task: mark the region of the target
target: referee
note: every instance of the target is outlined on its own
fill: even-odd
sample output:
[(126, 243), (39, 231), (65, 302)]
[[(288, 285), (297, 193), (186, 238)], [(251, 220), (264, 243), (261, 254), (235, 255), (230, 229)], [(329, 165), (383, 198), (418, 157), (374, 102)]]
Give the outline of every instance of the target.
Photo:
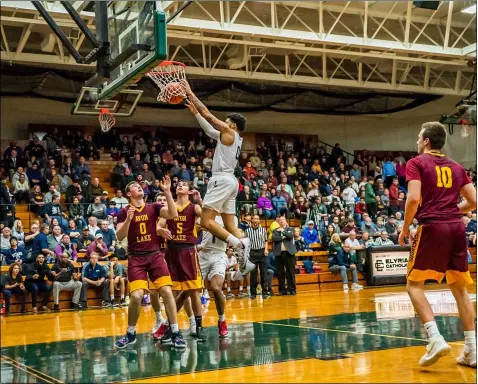
[(260, 224), (260, 219), (258, 215), (253, 215), (252, 224), (245, 232), (246, 236), (250, 239), (251, 244), (250, 261), (256, 265), (256, 268), (251, 272), (250, 287), (251, 299), (255, 299), (257, 295), (257, 287), (258, 283), (257, 278), (258, 269), (260, 269), (260, 276), (262, 292), (262, 297), (268, 297), (272, 295), (267, 289), (266, 281), (267, 275), (267, 257), (269, 253), (268, 248), (267, 232)]

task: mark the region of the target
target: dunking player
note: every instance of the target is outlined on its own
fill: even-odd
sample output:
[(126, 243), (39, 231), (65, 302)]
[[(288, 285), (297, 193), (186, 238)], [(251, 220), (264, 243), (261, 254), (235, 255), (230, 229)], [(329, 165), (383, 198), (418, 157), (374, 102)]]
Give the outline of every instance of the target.
[[(153, 309), (155, 312), (155, 321), (153, 325), (152, 335), (154, 340), (158, 342), (168, 329), (167, 323), (166, 319), (162, 316), (159, 296), (156, 290), (151, 292), (151, 302)], [(168, 245), (167, 244), (166, 240), (172, 240), (172, 235), (166, 225), (166, 220), (161, 218), (158, 222), (157, 227), (157, 232), (159, 236), (160, 248), (164, 253)], [(191, 304), (191, 300), (189, 297), (184, 303), (184, 308), (188, 316), (190, 324), (190, 335), (196, 335), (196, 323)], [(167, 206), (167, 200), (165, 195), (161, 192), (156, 195), (155, 201), (164, 205), (162, 206)]]
[[(211, 114), (201, 101), (195, 95), (187, 82), (183, 81), (188, 99), (186, 104), (197, 120), (207, 135), (217, 141), (213, 159), (212, 173), (204, 200), (202, 209), (201, 226), (217, 238), (229, 244), (238, 250), (240, 270), (245, 274), (253, 270), (256, 266), (249, 262), (250, 242), (238, 228), (234, 221), (236, 212), (235, 205), (238, 188), (238, 182), (234, 174), (241, 151), (243, 139), (238, 134), (246, 129), (246, 120), (244, 116), (238, 113), (230, 113), (224, 123)], [(224, 227), (218, 224), (215, 219), (219, 213), (224, 221)]]
[[(456, 300), (464, 331), (465, 343), (463, 354), (457, 358), (458, 364), (476, 367), (476, 340), (474, 326), (474, 309), (466, 290), (466, 284), (473, 283), (468, 271), (467, 252), (467, 241), (464, 226), (460, 220), (462, 215), (476, 209), (476, 191), (462, 166), (448, 158), (440, 152), (446, 141), (446, 131), (444, 126), (437, 122), (423, 123), (417, 142), (419, 156), (409, 161), (406, 168), (406, 177), (408, 181), (408, 194), (405, 209), (403, 231), (400, 235), (399, 242), (403, 246), (409, 234), (409, 228), (416, 213), (420, 224), (413, 240), (407, 274), (407, 289), (414, 307), (427, 333), (429, 343), (423, 356), (418, 363), (422, 366), (428, 366), (433, 364), (442, 356), (450, 353), (450, 347), (441, 335), (435, 321), (433, 312), (424, 293), (424, 281), (430, 279), (441, 281), (445, 275), (450, 289)], [(460, 193), (465, 200), (459, 204)]]
[[(176, 189), (177, 199), (176, 204), (178, 216), (173, 219), (168, 219), (166, 223), (172, 238), (167, 242), (166, 259), (172, 279), (174, 291), (181, 291), (176, 297), (176, 306), (178, 313), (184, 304), (185, 300), (190, 296), (196, 324), (196, 334), (191, 336), (196, 336), (198, 341), (206, 341), (207, 337), (202, 326), (202, 306), (200, 298), (200, 294), (203, 287), (203, 282), (199, 266), (196, 248), (197, 241), (196, 222), (197, 218), (201, 217), (201, 205), (190, 203), (190, 195), (196, 202), (201, 203), (201, 198), (198, 191), (191, 191), (188, 181), (179, 181)], [(171, 334), (172, 330), (169, 326), (165, 333), (160, 338), (161, 343), (168, 343), (171, 339)], [(168, 206), (172, 203), (168, 201)], [(157, 331), (159, 333), (162, 328)]]
[[(226, 338), (228, 334), (227, 324), (225, 320), (225, 298), (222, 289), (226, 274), (226, 270), (228, 267), (228, 258), (226, 254), (227, 243), (215, 238), (212, 234), (207, 231), (203, 231), (203, 235), (201, 243), (198, 247), (199, 253), (199, 262), (203, 279), (204, 281), (209, 280), (210, 286), (214, 293), (216, 308), (219, 317), (218, 322), (218, 332), (220, 338)], [(218, 224), (222, 226), (223, 224), (221, 217), (217, 216), (215, 219)], [(237, 225), (237, 217), (236, 222)]]
[(171, 337), (174, 347), (185, 348), (186, 346), (178, 327), (176, 307), (175, 301), (171, 290), (172, 282), (164, 256), (159, 247), (159, 239), (156, 232), (156, 224), (159, 217), (170, 219), (177, 217), (178, 213), (170, 192), (171, 182), (167, 175), (160, 184), (168, 203), (167, 208), (157, 203), (145, 204), (143, 190), (139, 183), (131, 182), (125, 188), (126, 194), (130, 199), (130, 204), (120, 210), (118, 214), (117, 237), (120, 241), (127, 237), (128, 241), (128, 278), (130, 290), (130, 299), (128, 315), (128, 325), (126, 336), (116, 341), (115, 347), (121, 349), (136, 342), (136, 325), (141, 309), (141, 301), (145, 291), (149, 291), (148, 276), (163, 299), (165, 309), (171, 324)]

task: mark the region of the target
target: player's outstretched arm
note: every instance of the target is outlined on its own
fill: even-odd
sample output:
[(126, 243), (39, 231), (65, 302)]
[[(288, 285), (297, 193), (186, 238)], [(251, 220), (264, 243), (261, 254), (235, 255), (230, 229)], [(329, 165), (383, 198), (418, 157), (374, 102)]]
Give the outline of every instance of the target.
[(170, 177), (166, 175), (160, 183), (160, 187), (162, 190), (167, 200), (167, 207), (164, 207), (161, 209), (160, 216), (165, 219), (173, 219), (178, 217), (178, 213), (177, 208), (171, 193), (171, 181)]
[(200, 115), (196, 107), (189, 100), (184, 104), (186, 105), (197, 120), (199, 124), (206, 134), (208, 136), (216, 140), (220, 140), (220, 132), (212, 127), (212, 125), (207, 122), (205, 118)]
[(213, 115), (210, 112), (207, 108), (197, 97), (192, 91), (190, 85), (186, 80), (182, 80), (181, 83), (185, 88), (188, 99), (195, 107), (198, 112), (205, 120), (211, 124), (213, 128), (221, 132), (228, 131), (230, 130), (229, 126), (224, 122), (218, 119)]
[(476, 210), (477, 206), (477, 203), (476, 190), (472, 183), (468, 183), (468, 184), (462, 187), (460, 191), (461, 195), (464, 197), (465, 201), (461, 202), (458, 206), (460, 210), (461, 213), (465, 214), (472, 211)]

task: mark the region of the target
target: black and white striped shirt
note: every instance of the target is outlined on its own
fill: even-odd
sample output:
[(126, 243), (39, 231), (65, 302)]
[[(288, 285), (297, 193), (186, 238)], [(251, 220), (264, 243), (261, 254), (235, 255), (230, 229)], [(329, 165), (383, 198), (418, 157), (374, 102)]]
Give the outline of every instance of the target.
[(246, 237), (250, 239), (251, 243), (251, 250), (260, 250), (265, 248), (267, 241), (267, 232), (262, 226), (258, 226), (257, 228), (250, 227), (245, 231)]

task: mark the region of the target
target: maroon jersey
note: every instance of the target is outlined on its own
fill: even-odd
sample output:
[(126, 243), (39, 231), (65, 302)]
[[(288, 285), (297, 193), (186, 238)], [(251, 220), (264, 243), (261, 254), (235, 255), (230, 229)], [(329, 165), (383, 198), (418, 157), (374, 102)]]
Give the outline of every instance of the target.
[(414, 180), (421, 180), (421, 199), (419, 208), (417, 214), (417, 219), (421, 222), (431, 222), (435, 221), (440, 222), (455, 222), (460, 221), (462, 215), (459, 210), (458, 206), (461, 188), (471, 182), (465, 170), (461, 165), (437, 152), (423, 154), (408, 161), (406, 168), (406, 177), (407, 181)]
[[(151, 204), (145, 204), (140, 208), (136, 208), (135, 211), (134, 216), (130, 224), (128, 232), (128, 255), (141, 255), (148, 254), (152, 252), (156, 252), (160, 250), (160, 240), (156, 230), (156, 224), (160, 216), (160, 212), (163, 205), (156, 203)], [(119, 210), (117, 217), (117, 222), (121, 223), (125, 221), (127, 216), (127, 212), (130, 206), (129, 205)]]
[(173, 239), (167, 242), (176, 243), (197, 244), (196, 217), (195, 208), (195, 204), (188, 203), (187, 205), (181, 208), (179, 207), (177, 208), (178, 212), (178, 216), (174, 219), (167, 219), (167, 226), (170, 231)]

